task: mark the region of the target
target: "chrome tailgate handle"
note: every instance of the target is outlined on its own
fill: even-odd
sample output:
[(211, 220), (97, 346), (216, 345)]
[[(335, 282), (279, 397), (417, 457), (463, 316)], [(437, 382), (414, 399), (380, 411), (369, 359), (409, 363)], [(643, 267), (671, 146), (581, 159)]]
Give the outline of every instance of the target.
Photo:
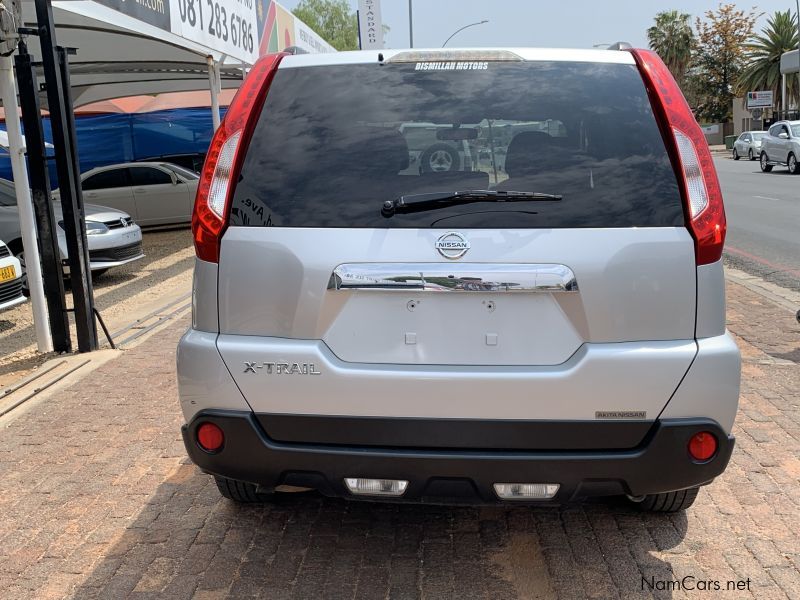
[(337, 266), (331, 275), (328, 285), (329, 290), (349, 291), (354, 290), (412, 290), (430, 292), (490, 292), (494, 293), (517, 292), (539, 293), (560, 292), (578, 292), (579, 288), (574, 273), (569, 267), (559, 264), (491, 264), (463, 263), (459, 264), (429, 263), (350, 263)]

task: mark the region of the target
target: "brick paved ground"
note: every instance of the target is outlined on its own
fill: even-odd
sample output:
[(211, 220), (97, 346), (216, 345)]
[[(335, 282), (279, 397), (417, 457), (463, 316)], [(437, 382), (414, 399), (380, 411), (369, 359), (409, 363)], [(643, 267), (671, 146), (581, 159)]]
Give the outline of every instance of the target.
[[(297, 598), (622, 598), (650, 596), (641, 590), (642, 576), (668, 581), (686, 576), (722, 581), (750, 579), (750, 592), (732, 592), (725, 597), (800, 598), (800, 366), (785, 359), (796, 356), (800, 337), (793, 315), (739, 286), (729, 286), (730, 326), (739, 336), (745, 358), (742, 405), (735, 432), (739, 443), (726, 475), (702, 491), (695, 508), (676, 516), (643, 516), (614, 501), (558, 508), (460, 508), (374, 505), (296, 495), (269, 507), (238, 508), (220, 498), (210, 479), (184, 460), (173, 368), (178, 327), (172, 327), (94, 372), (90, 378), (4, 424), (0, 438), (0, 596), (7, 598), (211, 598), (234, 597)], [(715, 597), (719, 594), (659, 592), (658, 597)]]

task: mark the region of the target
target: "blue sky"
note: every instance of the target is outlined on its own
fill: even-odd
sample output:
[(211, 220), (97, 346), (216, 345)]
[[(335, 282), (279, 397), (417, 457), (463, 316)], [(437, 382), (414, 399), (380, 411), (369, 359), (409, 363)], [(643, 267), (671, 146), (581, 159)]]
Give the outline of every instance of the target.
[[(675, 9), (700, 17), (707, 9), (714, 9), (720, 4), (715, 0), (675, 0), (668, 2), (656, 2), (628, 0), (569, 0), (565, 1), (543, 0), (413, 0), (414, 16), (414, 47), (440, 47), (451, 33), (463, 25), (487, 19), (489, 23), (467, 29), (455, 36), (448, 46), (495, 46), (590, 47), (595, 44), (627, 41), (636, 46), (646, 46), (646, 30), (652, 23), (654, 15), (661, 10)], [(393, 48), (408, 47), (408, 0), (381, 0), (384, 22), (392, 28), (386, 39), (386, 46)], [(795, 0), (762, 0), (755, 2), (736, 2), (738, 7), (748, 9), (755, 6), (757, 11), (771, 14), (778, 10), (795, 10)], [(290, 10), (297, 5), (299, 0), (277, 0)], [(767, 17), (762, 17), (757, 26), (758, 30), (765, 22)], [(357, 0), (349, 0), (353, 9), (357, 8)]]

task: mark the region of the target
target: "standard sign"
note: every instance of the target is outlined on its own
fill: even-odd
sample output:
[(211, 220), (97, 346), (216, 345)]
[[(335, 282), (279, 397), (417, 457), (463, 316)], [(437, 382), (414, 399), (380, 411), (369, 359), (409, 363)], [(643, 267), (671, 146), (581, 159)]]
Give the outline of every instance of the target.
[(361, 49), (383, 49), (384, 45), (383, 36), (380, 0), (359, 0), (359, 30)]
[(770, 89), (765, 91), (757, 91), (747, 92), (746, 105), (748, 109), (761, 108), (771, 108), (773, 105), (773, 93)]

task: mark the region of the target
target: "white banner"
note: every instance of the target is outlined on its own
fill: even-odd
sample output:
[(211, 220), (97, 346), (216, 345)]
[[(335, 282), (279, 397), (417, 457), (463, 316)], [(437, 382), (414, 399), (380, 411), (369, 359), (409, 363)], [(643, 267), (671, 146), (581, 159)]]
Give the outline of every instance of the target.
[(171, 16), (171, 29), (172, 33), (194, 41), (223, 54), (244, 62), (252, 64), (258, 56), (259, 37), (258, 22), (254, 0), (169, 0)]
[(766, 91), (759, 91), (747, 92), (747, 97), (746, 101), (748, 109), (759, 108), (769, 108), (773, 106), (773, 93), (770, 89)]
[(359, 0), (359, 32), (361, 47), (363, 49), (383, 49), (384, 47), (380, 0)]

